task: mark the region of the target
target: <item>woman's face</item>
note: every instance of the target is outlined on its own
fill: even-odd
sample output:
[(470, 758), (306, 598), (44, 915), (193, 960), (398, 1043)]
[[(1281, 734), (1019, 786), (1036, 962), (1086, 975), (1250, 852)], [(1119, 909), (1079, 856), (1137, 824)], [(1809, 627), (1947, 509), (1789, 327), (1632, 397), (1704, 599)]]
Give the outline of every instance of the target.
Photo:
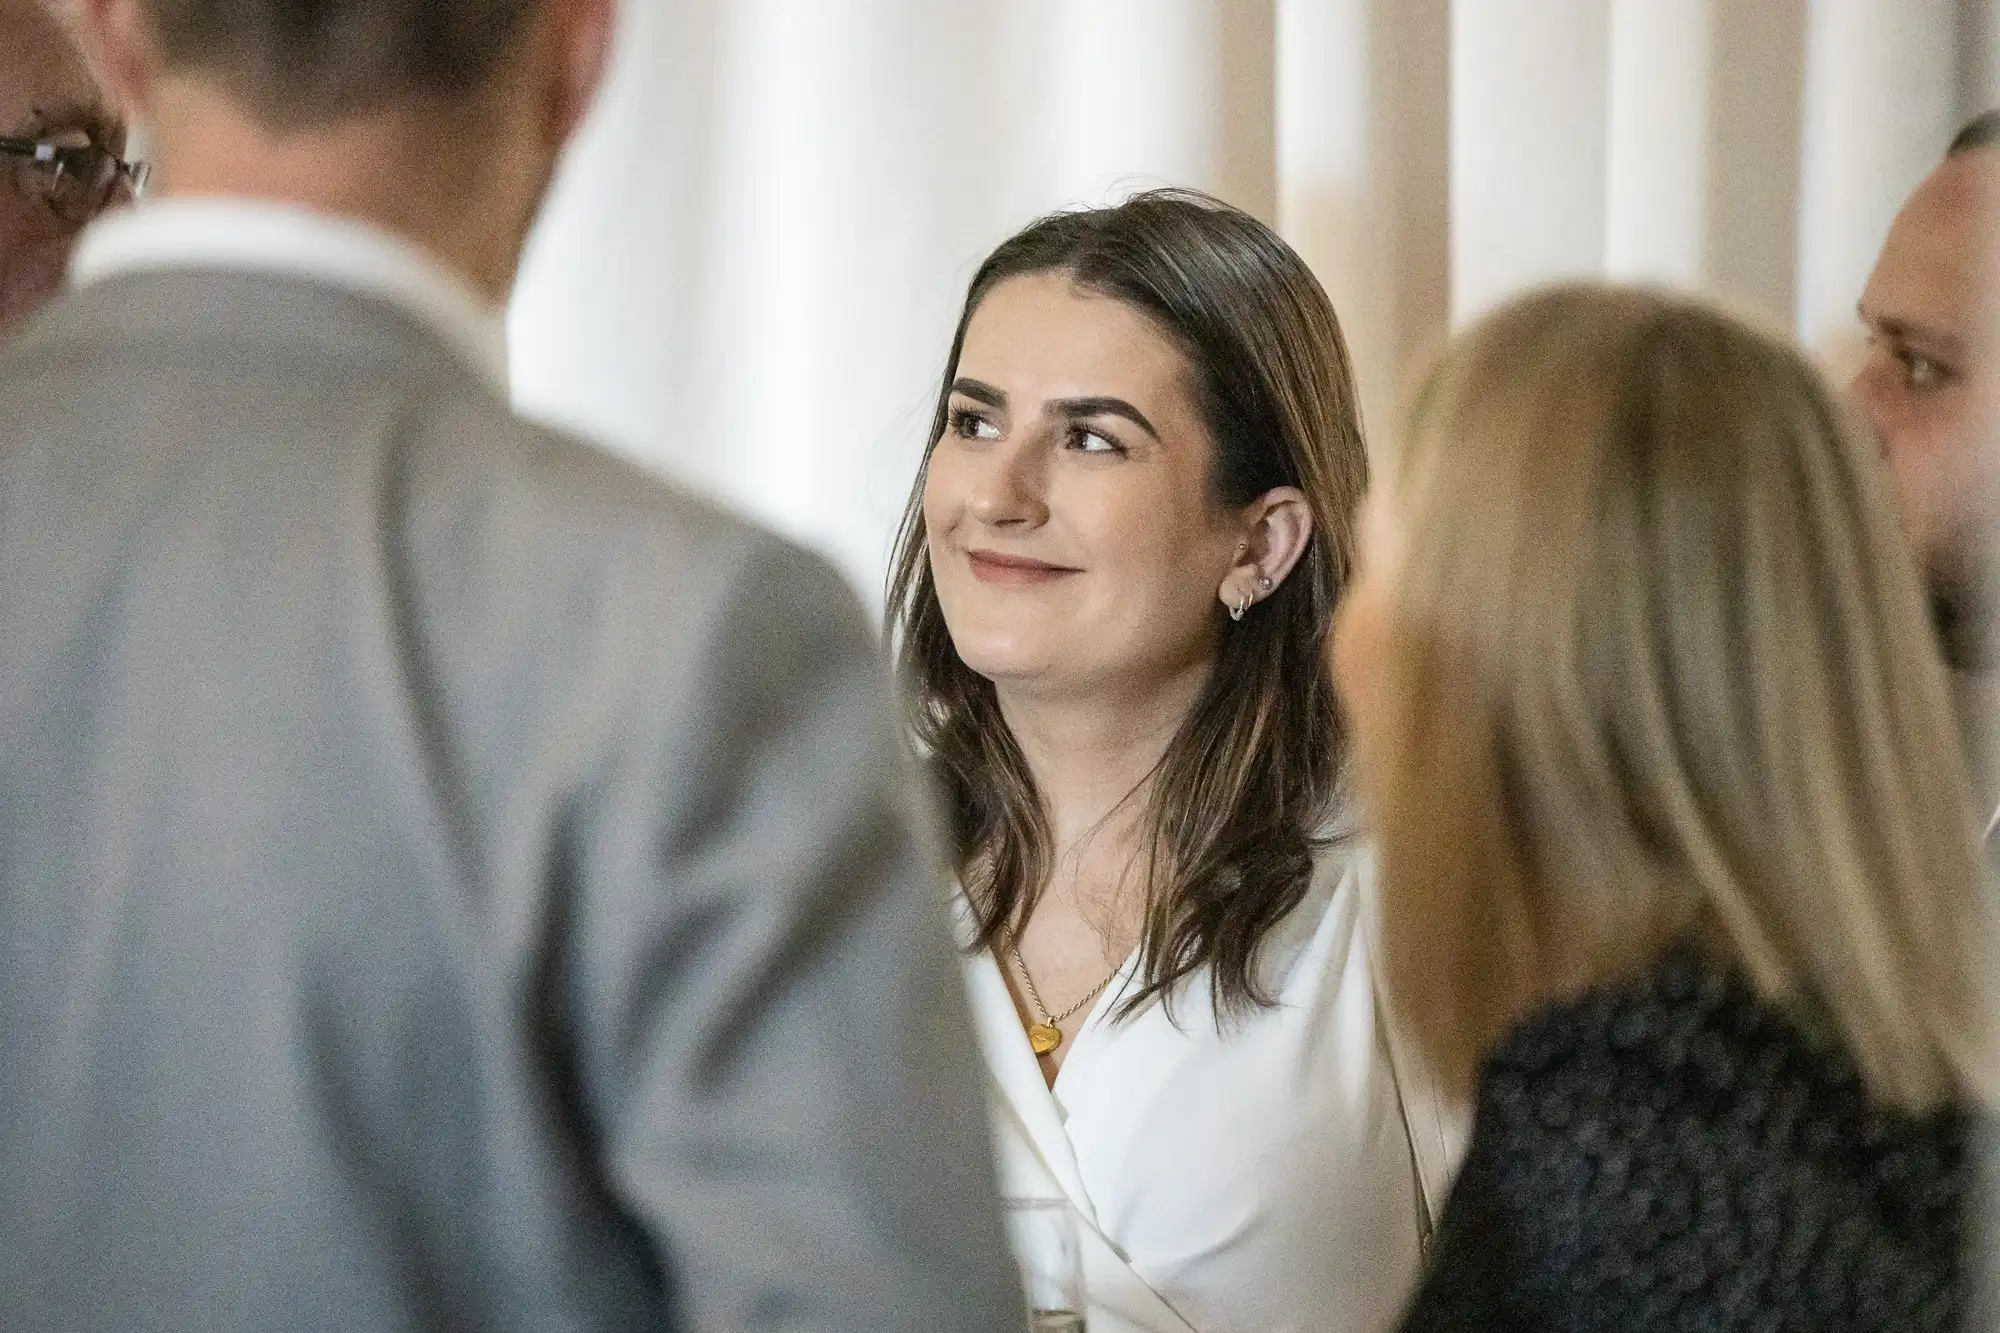
[(960, 657), (975, 671), (1005, 688), (1052, 694), (1144, 689), (1203, 667), (1213, 656), (1220, 598), (1232, 576), (1254, 589), (1257, 573), (1238, 568), (1239, 545), (1253, 536), (1242, 515), (1225, 512), (1211, 498), (1213, 446), (1195, 402), (1187, 359), (1146, 318), (1118, 301), (1082, 293), (1062, 274), (1010, 278), (991, 290), (968, 326), (943, 435), (930, 460), (924, 500), (930, 562), (943, 613)]
[(1401, 559), (1401, 531), (1380, 485), (1372, 490), (1362, 510), (1358, 535), (1356, 568), (1336, 614), (1332, 638), (1334, 676), (1350, 725), (1358, 779), (1365, 798), (1376, 788), (1388, 666), (1388, 647), (1395, 582)]

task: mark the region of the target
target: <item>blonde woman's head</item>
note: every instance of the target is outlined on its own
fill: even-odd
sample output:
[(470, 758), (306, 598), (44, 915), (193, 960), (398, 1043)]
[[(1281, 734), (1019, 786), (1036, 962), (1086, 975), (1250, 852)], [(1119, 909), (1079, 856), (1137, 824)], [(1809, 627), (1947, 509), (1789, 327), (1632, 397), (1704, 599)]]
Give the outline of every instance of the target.
[(1910, 1109), (1996, 1092), (1982, 976), (1985, 919), (1946, 691), (1916, 574), (1873, 459), (1811, 367), (1786, 344), (1694, 302), (1643, 291), (1566, 287), (1527, 297), (1492, 316), (1450, 348), (1419, 394), (1405, 442), (1364, 519), (1364, 569), (1343, 613), (1336, 646), (1366, 794), (1377, 821), (1384, 869), (1383, 934), (1389, 988), (1452, 1083), (1466, 1092), (1490, 1043), (1537, 1005), (1640, 969), (1678, 941), (1692, 940), (1848, 1047), (1877, 1096)]

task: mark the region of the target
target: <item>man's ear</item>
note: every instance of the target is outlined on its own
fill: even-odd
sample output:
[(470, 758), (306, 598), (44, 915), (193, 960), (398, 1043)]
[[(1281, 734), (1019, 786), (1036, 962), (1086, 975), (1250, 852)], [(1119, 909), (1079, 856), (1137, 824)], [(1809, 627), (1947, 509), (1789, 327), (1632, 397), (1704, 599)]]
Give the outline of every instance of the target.
[(63, 0), (50, 6), (75, 40), (91, 72), (106, 97), (128, 118), (142, 118), (149, 113), (159, 70), (158, 48), (141, 0)]
[(551, 0), (552, 36), (556, 44), (557, 82), (551, 106), (552, 129), (564, 143), (578, 131), (593, 105), (607, 73), (617, 22), (618, 0)]

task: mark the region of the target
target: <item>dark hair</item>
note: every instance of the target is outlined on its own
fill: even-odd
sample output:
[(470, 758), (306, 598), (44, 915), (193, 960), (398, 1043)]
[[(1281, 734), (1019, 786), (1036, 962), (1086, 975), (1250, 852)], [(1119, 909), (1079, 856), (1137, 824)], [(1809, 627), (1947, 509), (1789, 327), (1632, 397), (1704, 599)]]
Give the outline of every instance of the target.
[(413, 98), (462, 96), (478, 88), (510, 50), (541, 0), (145, 0), (145, 8), (168, 64), (212, 76), (275, 128), (297, 128), (333, 121), (375, 107)]
[(1950, 157), (1977, 150), (2000, 145), (2000, 108), (1995, 108), (1978, 115), (1961, 128), (1950, 144), (1946, 156)]
[(1189, 191), (1154, 191), (1111, 208), (1046, 216), (1000, 246), (973, 277), (954, 338), (926, 454), (908, 504), (891, 567), (887, 604), (917, 743), (946, 793), (959, 877), (976, 916), (978, 948), (1011, 941), (1046, 886), (1053, 856), (1046, 809), (991, 686), (957, 657), (933, 584), (923, 512), (928, 460), (947, 427), (949, 399), (969, 325), (986, 296), (1009, 278), (1058, 272), (1082, 291), (1116, 300), (1151, 319), (1187, 355), (1196, 403), (1213, 442), (1212, 497), (1219, 506), (1242, 507), (1276, 487), (1295, 486), (1306, 495), (1316, 525), (1308, 549), (1291, 576), (1241, 624), (1228, 624), (1218, 603), (1219, 648), (1207, 682), (1154, 772), (1146, 817), (1146, 900), (1141, 979), (1120, 1012), (1129, 1013), (1209, 965), (1217, 1014), (1268, 1003), (1252, 970), (1260, 941), (1305, 897), (1337, 794), (1347, 746), (1324, 649), (1335, 605), (1352, 565), (1355, 512), (1367, 484), (1367, 459), (1348, 355), (1332, 304), (1301, 258), (1263, 223), (1210, 197)]

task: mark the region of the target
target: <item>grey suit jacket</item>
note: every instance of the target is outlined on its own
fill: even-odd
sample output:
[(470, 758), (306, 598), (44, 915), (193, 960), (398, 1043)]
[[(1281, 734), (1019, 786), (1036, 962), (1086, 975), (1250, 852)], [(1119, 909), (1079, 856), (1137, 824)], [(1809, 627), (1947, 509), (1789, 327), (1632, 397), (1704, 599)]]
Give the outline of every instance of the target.
[(0, 1324), (9, 1329), (316, 1330), (1009, 1330), (1022, 1320), (998, 1220), (974, 1058), (930, 835), (912, 800), (865, 619), (825, 566), (604, 456), (516, 420), (425, 332), (385, 306), (300, 281), (161, 273), (71, 294), (0, 357)]

